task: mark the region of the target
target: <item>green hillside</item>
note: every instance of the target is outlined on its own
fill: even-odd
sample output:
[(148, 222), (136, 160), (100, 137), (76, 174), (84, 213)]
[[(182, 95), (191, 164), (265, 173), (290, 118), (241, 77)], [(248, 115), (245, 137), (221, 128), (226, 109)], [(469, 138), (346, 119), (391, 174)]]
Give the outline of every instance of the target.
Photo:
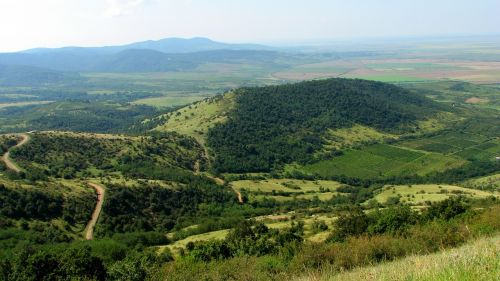
[[(308, 273), (316, 278), (336, 278), (342, 272), (424, 253), (429, 254), (489, 235), (498, 235), (498, 174), (500, 163), (495, 157), (500, 153), (499, 122), (494, 109), (462, 104), (437, 103), (421, 94), (385, 83), (348, 79), (329, 79), (288, 85), (237, 89), (176, 109), (158, 111), (116, 103), (61, 100), (29, 110), (30, 119), (17, 117), (40, 131), (26, 133), (28, 141), (21, 144), (19, 135), (0, 135), (0, 151), (3, 155), (0, 167), (0, 247), (0, 275), (11, 281), (21, 275), (41, 281), (49, 274), (56, 276), (82, 276), (83, 280), (292, 280)], [(9, 159), (22, 169), (17, 172), (8, 166)], [(48, 264), (62, 269), (34, 270)], [(79, 264), (94, 264), (88, 271)], [(41, 131), (50, 128), (75, 131)], [(116, 131), (124, 134), (95, 133)], [(101, 93), (118, 97), (120, 93)], [(94, 133), (78, 133), (77, 129)]]
[(329, 129), (352, 127), (357, 124), (369, 127), (384, 133), (399, 134), (411, 132), (418, 128), (418, 122), (431, 117), (443, 108), (427, 99), (395, 86), (383, 83), (360, 80), (338, 79), (329, 79), (287, 85), (256, 88), (243, 88), (236, 91), (236, 105), (229, 115), (227, 122), (219, 124), (209, 131), (207, 142), (215, 154), (214, 169), (218, 172), (242, 172), (269, 171), (284, 164), (296, 161), (306, 163), (314, 160), (313, 156), (325, 143), (323, 138)]
[(152, 178), (182, 182), (191, 176), (196, 164), (204, 166), (203, 151), (199, 144), (191, 138), (173, 133), (158, 133), (147, 136), (135, 137), (115, 135), (53, 132), (42, 132), (33, 134), (30, 141), (25, 145), (12, 151), (12, 158), (28, 171), (27, 176), (35, 179), (50, 176), (69, 179), (81, 177), (94, 177), (113, 174), (124, 176), (144, 178)]

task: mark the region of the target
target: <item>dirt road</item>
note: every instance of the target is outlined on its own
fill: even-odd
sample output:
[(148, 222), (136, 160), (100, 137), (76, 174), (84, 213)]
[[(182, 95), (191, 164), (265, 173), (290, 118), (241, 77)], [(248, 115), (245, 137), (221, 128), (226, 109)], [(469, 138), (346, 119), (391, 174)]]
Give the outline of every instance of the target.
[(10, 170), (14, 171), (17, 173), (21, 172), (21, 168), (14, 163), (10, 158), (10, 151), (14, 148), (20, 147), (29, 141), (29, 135), (25, 134), (21, 134), (20, 133), (21, 141), (14, 146), (9, 149), (1, 158), (1, 160), (5, 163), (7, 168)]
[(239, 203), (242, 204), (244, 203), (242, 195), (239, 191), (233, 188), (234, 191), (236, 192), (238, 200)]
[(85, 239), (88, 240), (92, 240), (93, 238), (93, 232), (101, 211), (104, 199), (105, 189), (101, 186), (97, 184), (88, 182), (88, 186), (93, 188), (96, 192), (97, 196), (97, 200), (96, 205), (91, 218), (87, 224), (86, 228), (85, 229)]

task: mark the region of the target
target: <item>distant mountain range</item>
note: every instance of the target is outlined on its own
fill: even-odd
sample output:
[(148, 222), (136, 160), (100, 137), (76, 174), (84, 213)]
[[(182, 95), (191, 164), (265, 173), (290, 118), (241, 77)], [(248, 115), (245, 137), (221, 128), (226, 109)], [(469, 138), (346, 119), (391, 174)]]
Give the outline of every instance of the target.
[(147, 41), (118, 46), (94, 47), (39, 48), (13, 53), (0, 53), (0, 65), (32, 67), (61, 71), (82, 72), (148, 72), (179, 71), (192, 70), (202, 63), (211, 62), (223, 62), (248, 60), (268, 62), (273, 60), (278, 53), (270, 47), (253, 44), (233, 44), (217, 42), (206, 38), (183, 39), (179, 38), (168, 38), (156, 41)]
[(151, 40), (123, 45), (98, 47), (74, 47), (52, 48), (39, 48), (31, 49), (21, 52), (31, 54), (60, 52), (69, 53), (80, 52), (84, 51), (89, 53), (102, 54), (115, 54), (122, 51), (132, 49), (143, 49), (152, 50), (164, 53), (187, 53), (218, 50), (272, 50), (272, 47), (256, 44), (235, 44), (219, 42), (206, 38), (198, 37), (188, 39), (182, 38), (167, 38), (155, 41)]

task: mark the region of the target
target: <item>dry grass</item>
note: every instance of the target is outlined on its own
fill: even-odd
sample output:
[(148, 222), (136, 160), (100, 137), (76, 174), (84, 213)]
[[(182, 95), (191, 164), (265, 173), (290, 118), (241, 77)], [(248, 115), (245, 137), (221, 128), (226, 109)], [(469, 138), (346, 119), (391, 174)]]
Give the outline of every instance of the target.
[(329, 130), (326, 138), (327, 144), (327, 148), (332, 147), (341, 148), (369, 141), (382, 141), (386, 139), (392, 138), (396, 138), (398, 136), (386, 133), (382, 133), (372, 128), (360, 125), (355, 125), (352, 127), (333, 130)]
[(430, 280), (497, 280), (500, 275), (500, 235), (492, 238), (483, 238), (474, 242), (461, 247), (429, 255), (419, 256), (411, 256), (398, 261), (386, 263), (380, 265), (355, 269), (349, 272), (337, 273), (326, 269), (321, 272), (314, 272), (304, 277), (297, 279), (303, 281), (309, 280), (313, 281), (326, 280), (341, 280), (345, 281), (354, 280)]

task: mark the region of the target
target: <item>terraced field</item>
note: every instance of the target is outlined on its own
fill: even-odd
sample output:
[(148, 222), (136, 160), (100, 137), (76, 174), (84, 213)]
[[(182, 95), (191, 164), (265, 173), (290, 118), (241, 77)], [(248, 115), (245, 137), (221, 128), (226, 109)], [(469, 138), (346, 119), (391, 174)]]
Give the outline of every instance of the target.
[(445, 134), (433, 137), (403, 142), (398, 144), (402, 146), (432, 152), (444, 154), (450, 156), (456, 156), (468, 160), (493, 160), (500, 152), (500, 139), (497, 137), (493, 137), (477, 134), (458, 132), (454, 132)]

